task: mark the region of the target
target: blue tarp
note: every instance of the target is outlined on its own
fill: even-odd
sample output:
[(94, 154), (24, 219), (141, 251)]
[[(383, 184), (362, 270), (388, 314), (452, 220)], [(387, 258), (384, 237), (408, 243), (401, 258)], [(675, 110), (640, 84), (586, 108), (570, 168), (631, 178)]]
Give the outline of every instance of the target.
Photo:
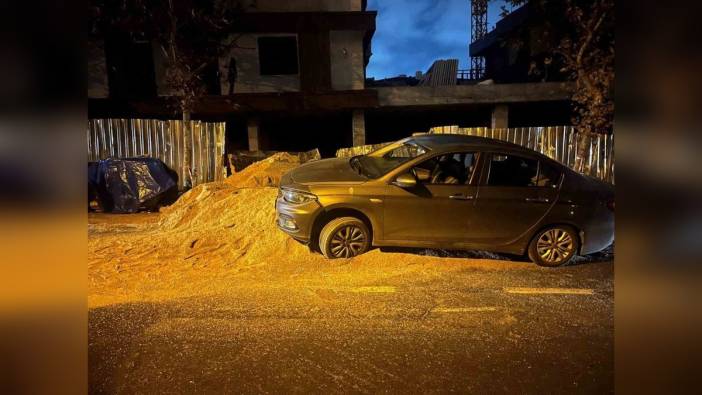
[(125, 159), (108, 159), (89, 163), (88, 169), (89, 187), (89, 192), (96, 195), (104, 211), (109, 211), (115, 213), (133, 213), (142, 210), (153, 210), (177, 196), (177, 174), (158, 159), (150, 158), (127, 158)]

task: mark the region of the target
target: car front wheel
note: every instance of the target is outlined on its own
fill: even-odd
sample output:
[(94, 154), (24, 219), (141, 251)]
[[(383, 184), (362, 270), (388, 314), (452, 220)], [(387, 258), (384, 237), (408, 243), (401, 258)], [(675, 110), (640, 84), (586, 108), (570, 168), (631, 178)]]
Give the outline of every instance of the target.
[(367, 251), (370, 246), (370, 232), (364, 222), (357, 218), (353, 217), (341, 217), (332, 220), (324, 226), (320, 233), (319, 242), (320, 250), (326, 258), (332, 259), (337, 258), (350, 258), (361, 254)]
[(579, 242), (577, 234), (572, 228), (562, 225), (549, 227), (541, 231), (534, 237), (529, 246), (528, 253), (531, 260), (541, 266), (554, 267), (563, 265), (567, 263), (576, 255), (579, 246)]

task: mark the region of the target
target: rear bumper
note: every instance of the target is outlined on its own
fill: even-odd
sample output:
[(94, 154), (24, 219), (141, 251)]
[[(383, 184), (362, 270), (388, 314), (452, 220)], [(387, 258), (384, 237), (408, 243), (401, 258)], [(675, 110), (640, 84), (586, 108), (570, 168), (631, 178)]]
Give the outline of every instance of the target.
[(592, 224), (583, 229), (581, 236), (582, 244), (579, 252), (583, 255), (599, 252), (610, 246), (614, 241), (615, 236), (614, 221), (608, 221), (597, 224)]
[(291, 204), (285, 201), (281, 196), (276, 199), (276, 224), (278, 228), (295, 239), (304, 243), (309, 243), (311, 239), (313, 230), (314, 220), (319, 213), (323, 210), (320, 204), (316, 201), (300, 204)]

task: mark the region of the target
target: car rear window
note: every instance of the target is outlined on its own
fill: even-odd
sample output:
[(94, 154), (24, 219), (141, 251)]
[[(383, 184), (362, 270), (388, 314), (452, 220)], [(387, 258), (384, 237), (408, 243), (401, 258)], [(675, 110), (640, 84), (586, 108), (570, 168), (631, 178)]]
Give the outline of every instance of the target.
[(487, 186), (494, 186), (524, 187), (536, 185), (538, 170), (538, 161), (513, 155), (493, 154), (491, 160)]
[(487, 185), (492, 186), (527, 187), (556, 187), (561, 178), (561, 170), (551, 164), (533, 159), (513, 155), (499, 154), (493, 154), (490, 163), (490, 168)]
[(560, 169), (550, 164), (541, 161), (540, 163), (538, 179), (537, 178), (536, 186), (543, 187), (556, 187), (560, 181), (561, 173)]

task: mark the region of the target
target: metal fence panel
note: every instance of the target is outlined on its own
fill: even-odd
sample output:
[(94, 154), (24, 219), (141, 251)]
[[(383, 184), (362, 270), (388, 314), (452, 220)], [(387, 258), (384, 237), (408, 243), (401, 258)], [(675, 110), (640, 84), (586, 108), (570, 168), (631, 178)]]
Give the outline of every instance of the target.
[[(110, 158), (124, 158), (144, 156), (158, 158), (178, 174), (179, 189), (183, 189), (183, 153), (184, 149), (183, 122), (178, 120), (132, 119), (90, 119), (88, 123), (87, 134), (88, 161), (95, 161)], [(223, 155), (225, 151), (225, 123), (221, 122), (215, 123), (190, 121), (190, 129), (193, 139), (190, 168), (192, 173), (193, 186), (202, 183), (223, 180)]]

